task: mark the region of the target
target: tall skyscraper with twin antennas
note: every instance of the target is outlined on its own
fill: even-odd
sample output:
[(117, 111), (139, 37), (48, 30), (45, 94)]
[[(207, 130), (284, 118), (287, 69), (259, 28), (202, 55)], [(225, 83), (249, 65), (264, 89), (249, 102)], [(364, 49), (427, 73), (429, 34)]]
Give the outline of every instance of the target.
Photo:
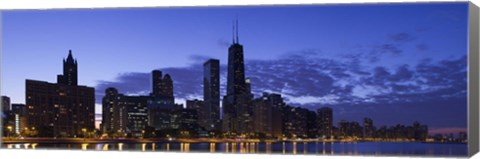
[(227, 86), (227, 93), (223, 100), (223, 130), (228, 134), (236, 136), (241, 135), (248, 135), (253, 132), (252, 119), (251, 98), (251, 97), (247, 90), (245, 79), (244, 53), (243, 46), (239, 42), (238, 29), (238, 19), (234, 22), (233, 31), (234, 36), (232, 40), (233, 42), (230, 46), (228, 50), (228, 63)]

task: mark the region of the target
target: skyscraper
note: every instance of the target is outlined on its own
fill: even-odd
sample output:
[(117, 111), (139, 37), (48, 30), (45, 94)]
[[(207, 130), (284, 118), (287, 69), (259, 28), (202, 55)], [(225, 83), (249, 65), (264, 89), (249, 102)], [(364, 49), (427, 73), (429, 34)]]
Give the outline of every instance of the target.
[(158, 70), (153, 70), (152, 73), (152, 90), (151, 97), (147, 101), (147, 113), (148, 125), (155, 128), (156, 130), (169, 129), (173, 128), (175, 126), (172, 120), (172, 115), (175, 111), (179, 109), (179, 106), (175, 105), (174, 101), (173, 88), (173, 81), (168, 73), (162, 79), (162, 73)]
[(320, 108), (317, 110), (318, 122), (319, 137), (326, 139), (330, 139), (333, 135), (333, 129), (332, 131), (333, 121), (333, 112), (331, 108), (327, 107), (322, 107), (324, 108)]
[(102, 132), (115, 136), (122, 135), (130, 135), (133, 137), (139, 137), (143, 136), (142, 131), (144, 131), (147, 125), (147, 102), (150, 97), (146, 96), (127, 96), (118, 93), (118, 91), (114, 88), (106, 88), (106, 94), (103, 99), (103, 111), (102, 128)]
[(117, 90), (118, 89), (112, 88), (111, 87), (106, 89), (105, 94), (105, 95), (102, 100), (102, 128), (101, 128), (103, 133), (111, 134), (118, 133), (125, 133), (126, 131), (127, 122), (126, 109), (119, 104), (120, 102), (120, 95)]
[(282, 110), (284, 106), (283, 100), (279, 94), (274, 94), (264, 93), (261, 97), (254, 100), (253, 103), (253, 120), (254, 132), (259, 133), (258, 135), (265, 135), (265, 137), (273, 137), (278, 139), (282, 137), (282, 124), (283, 126)]
[(254, 132), (261, 137), (271, 137), (272, 135), (272, 109), (273, 107), (270, 101), (267, 93), (264, 93), (262, 97), (255, 99), (253, 103), (253, 120), (255, 121), (253, 125), (254, 127)]
[(68, 56), (66, 60), (64, 58), (63, 63), (63, 75), (58, 75), (57, 78), (57, 83), (74, 86), (78, 85), (78, 74), (77, 63), (76, 59), (73, 58), (72, 52), (70, 49), (69, 52)]
[(186, 100), (186, 108), (190, 110), (194, 110), (197, 116), (198, 120), (197, 119), (197, 124), (201, 127), (206, 128), (204, 129), (210, 128), (209, 116), (209, 112), (208, 109), (205, 108), (205, 102), (201, 100), (195, 99), (193, 100)]
[(15, 104), (11, 104), (12, 109), (11, 111), (14, 115), (14, 119), (15, 127), (14, 125), (15, 133), (20, 134), (20, 132), (26, 128), (26, 109), (25, 104), (21, 104), (13, 103)]
[(308, 118), (308, 110), (304, 108), (299, 107), (285, 106), (283, 112), (284, 123), (283, 127), (284, 135), (288, 138), (305, 138), (307, 137), (308, 129), (307, 116)]
[(77, 86), (77, 63), (73, 58), (71, 51), (70, 50), (67, 60), (64, 60), (64, 74), (58, 76), (57, 83), (50, 83), (42, 81), (31, 80), (27, 79), (26, 82), (26, 96), (27, 118), (27, 123), (28, 127), (35, 127), (39, 132), (40, 136), (50, 137), (54, 136), (61, 137), (79, 137), (85, 135), (85, 131), (92, 132), (95, 128), (95, 104), (94, 88), (85, 86)]
[(160, 92), (162, 84), (163, 79), (162, 78), (162, 72), (159, 70), (153, 70), (152, 73), (152, 91), (151, 95), (154, 96), (160, 96), (161, 94)]
[(10, 102), (10, 98), (7, 96), (1, 96), (2, 107), (2, 111), (5, 112), (11, 110)]
[(208, 121), (208, 126), (204, 128), (208, 130), (220, 130), (221, 127), (220, 122), (220, 77), (219, 73), (220, 69), (219, 64), (219, 60), (215, 59), (210, 59), (203, 64), (204, 70), (204, 77), (203, 81), (204, 85), (204, 105), (203, 109), (205, 109), (208, 115), (207, 119)]
[(236, 35), (233, 44), (229, 47), (228, 62), (227, 85), (227, 95), (223, 99), (223, 115), (222, 119), (223, 123), (222, 127), (224, 132), (233, 136), (238, 136), (238, 135), (247, 137), (253, 135), (253, 125), (251, 101), (251, 94), (247, 93), (245, 78), (243, 45), (239, 44), (238, 35), (238, 22), (237, 20)]
[(126, 129), (127, 135), (129, 135), (133, 137), (141, 137), (143, 136), (143, 132), (147, 126), (148, 122), (147, 115), (147, 104), (149, 97), (147, 96), (130, 96), (122, 95), (119, 102), (120, 106), (125, 107), (126, 111), (126, 119), (127, 117)]
[(369, 118), (364, 118), (364, 124), (363, 126), (364, 132), (363, 131), (364, 136), (362, 136), (366, 139), (370, 139), (374, 137), (374, 131), (373, 120)]
[(173, 82), (169, 74), (165, 74), (162, 79), (162, 72), (159, 70), (153, 70), (152, 73), (152, 96), (172, 97), (173, 99)]

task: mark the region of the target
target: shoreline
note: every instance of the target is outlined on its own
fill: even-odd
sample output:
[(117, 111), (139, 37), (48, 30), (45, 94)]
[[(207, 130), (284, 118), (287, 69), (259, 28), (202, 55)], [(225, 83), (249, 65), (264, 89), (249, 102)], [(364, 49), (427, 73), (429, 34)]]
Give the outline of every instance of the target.
[(306, 139), (302, 140), (294, 139), (282, 140), (260, 139), (226, 139), (208, 138), (186, 139), (170, 139), (166, 138), (150, 139), (135, 139), (131, 138), (119, 139), (105, 139), (85, 138), (87, 139), (79, 138), (34, 138), (16, 139), (12, 139), (2, 138), (2, 144), (11, 144), (34, 143), (67, 144), (74, 143), (87, 143), (91, 144), (104, 143), (268, 143), (287, 142), (308, 143), (312, 142), (325, 143), (385, 143), (405, 143), (410, 142), (423, 143), (446, 144), (469, 144), (466, 142), (437, 142), (433, 141), (429, 142), (423, 141), (409, 141), (403, 140), (399, 141), (385, 140), (377, 140), (373, 141), (369, 140), (320, 140)]

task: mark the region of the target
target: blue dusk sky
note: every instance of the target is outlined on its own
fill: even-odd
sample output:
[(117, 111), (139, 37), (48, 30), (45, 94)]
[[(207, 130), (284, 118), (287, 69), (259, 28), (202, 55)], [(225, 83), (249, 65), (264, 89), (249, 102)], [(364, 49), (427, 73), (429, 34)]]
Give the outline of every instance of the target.
[(239, 17), (239, 41), (244, 47), (246, 74), (251, 80), (253, 93), (258, 97), (262, 92), (281, 93), (288, 105), (305, 107), (311, 110), (326, 106), (333, 108), (335, 124), (342, 119), (360, 121), (365, 117), (373, 118), (375, 126), (402, 124), (410, 125), (415, 121), (429, 125), (430, 133), (467, 131), (467, 22), (468, 2), (448, 3), (337, 5), (216, 7), (202, 7), (89, 9), (27, 10), (2, 11), (2, 39), (3, 53), (1, 61), (2, 75), (2, 95), (10, 96), (12, 103), (25, 103), (25, 79), (33, 79), (56, 83), (56, 75), (62, 73), (62, 60), (71, 48), (74, 58), (78, 59), (79, 84), (96, 88), (96, 113), (101, 114), (101, 100), (107, 87), (115, 87), (122, 93), (130, 95), (146, 95), (151, 91), (150, 73), (154, 68), (170, 74), (174, 82), (174, 91), (177, 103), (183, 103), (187, 99), (202, 98), (202, 63), (209, 58), (219, 59), (221, 64), (221, 96), (225, 95), (228, 47), (232, 42), (232, 21)]

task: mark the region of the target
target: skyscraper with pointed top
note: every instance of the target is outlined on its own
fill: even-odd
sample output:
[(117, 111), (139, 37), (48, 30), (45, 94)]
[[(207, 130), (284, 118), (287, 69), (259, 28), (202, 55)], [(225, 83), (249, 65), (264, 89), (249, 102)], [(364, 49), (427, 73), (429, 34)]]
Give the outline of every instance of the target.
[(76, 59), (73, 58), (72, 52), (70, 49), (69, 52), (68, 56), (66, 60), (64, 58), (63, 63), (63, 75), (58, 75), (57, 78), (57, 83), (60, 83), (68, 85), (77, 86), (78, 84), (78, 74), (77, 63)]
[(85, 136), (89, 132), (95, 131), (95, 101), (94, 88), (85, 86), (78, 85), (77, 73), (77, 62), (73, 57), (72, 52), (70, 49), (67, 58), (63, 60), (63, 74), (57, 76), (57, 83), (52, 83), (41, 81), (26, 79), (26, 100), (26, 123), (29, 128), (34, 128), (39, 131), (38, 137), (78, 137)]
[(228, 48), (228, 62), (227, 85), (227, 93), (223, 100), (223, 110), (222, 125), (223, 131), (230, 135), (235, 136), (249, 136), (253, 132), (251, 100), (251, 95), (247, 91), (247, 86), (246, 82), (245, 77), (244, 54), (243, 47), (239, 42), (238, 33), (238, 20), (236, 20), (234, 24), (233, 30), (234, 36), (232, 45)]

